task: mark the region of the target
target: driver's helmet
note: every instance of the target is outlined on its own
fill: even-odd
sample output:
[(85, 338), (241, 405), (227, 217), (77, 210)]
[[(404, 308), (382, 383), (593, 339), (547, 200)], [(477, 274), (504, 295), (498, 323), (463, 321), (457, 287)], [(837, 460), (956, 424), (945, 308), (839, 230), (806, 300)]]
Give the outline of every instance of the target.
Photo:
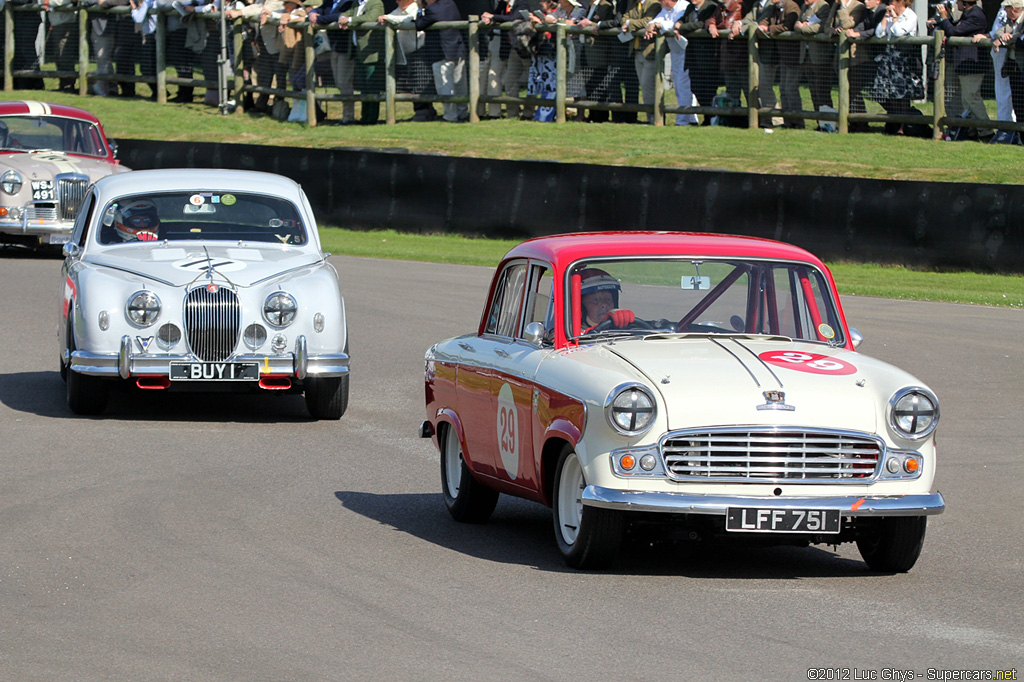
[(612, 291), (614, 307), (618, 309), (619, 303), (619, 294), (621, 287), (619, 281), (603, 270), (595, 268), (586, 268), (579, 273), (581, 278), (581, 297), (599, 291)]
[(151, 241), (157, 239), (160, 221), (156, 206), (153, 202), (146, 198), (127, 202), (119, 206), (115, 212), (114, 225), (117, 234), (124, 241)]

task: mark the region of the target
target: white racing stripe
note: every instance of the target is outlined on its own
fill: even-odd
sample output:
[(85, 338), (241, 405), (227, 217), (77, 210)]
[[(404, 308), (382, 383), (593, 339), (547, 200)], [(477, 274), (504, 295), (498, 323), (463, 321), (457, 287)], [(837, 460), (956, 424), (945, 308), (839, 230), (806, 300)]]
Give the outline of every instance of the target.
[(29, 110), (28, 113), (31, 115), (49, 115), (52, 113), (49, 105), (45, 103), (36, 101), (24, 101)]

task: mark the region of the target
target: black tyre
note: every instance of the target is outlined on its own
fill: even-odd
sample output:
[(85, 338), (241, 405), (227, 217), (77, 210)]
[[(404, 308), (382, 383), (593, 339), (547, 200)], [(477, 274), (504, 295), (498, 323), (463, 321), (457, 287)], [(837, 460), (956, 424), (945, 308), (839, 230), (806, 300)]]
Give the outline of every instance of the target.
[(483, 523), (489, 519), (498, 501), (499, 493), (481, 484), (475, 479), (465, 463), (461, 445), (455, 428), (447, 424), (440, 440), (441, 445), (440, 462), (442, 491), (445, 504), (451, 516), (457, 521), (465, 523)]
[[(82, 374), (66, 366), (66, 392), (68, 405), (74, 414), (83, 415), (99, 415), (105, 410), (108, 400), (108, 385), (103, 378)], [(73, 351), (75, 347), (72, 336), (68, 351)]]
[[(65, 347), (70, 350), (73, 346), (72, 322), (70, 313), (66, 321), (65, 334)], [(68, 365), (64, 362), (63, 355), (59, 359), (59, 368), (61, 379), (65, 382), (67, 381)]]
[(312, 418), (320, 420), (339, 420), (347, 409), (349, 394), (349, 374), (336, 377), (307, 378), (304, 385), (304, 396), (307, 408)]
[(915, 564), (922, 550), (926, 530), (927, 516), (918, 517), (892, 517), (879, 519), (877, 525), (873, 526), (857, 539), (857, 545), (863, 559), (870, 569), (881, 572), (900, 573), (909, 571)]
[(561, 453), (555, 473), (552, 510), (556, 542), (567, 564), (571, 567), (579, 569), (600, 569), (609, 566), (618, 552), (623, 534), (623, 515), (618, 511), (582, 505), (582, 492), (586, 485), (582, 468), (577, 455), (571, 447), (566, 446)]

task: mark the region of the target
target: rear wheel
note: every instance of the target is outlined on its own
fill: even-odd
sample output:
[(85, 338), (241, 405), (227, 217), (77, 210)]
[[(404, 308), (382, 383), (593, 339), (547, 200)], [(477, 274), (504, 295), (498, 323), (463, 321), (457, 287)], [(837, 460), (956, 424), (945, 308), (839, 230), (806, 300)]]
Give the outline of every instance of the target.
[(446, 507), (453, 518), (457, 521), (467, 523), (482, 523), (488, 520), (497, 504), (499, 493), (484, 486), (474, 479), (464, 460), (461, 444), (456, 430), (451, 424), (444, 426), (444, 433), (441, 442), (441, 475), (442, 491)]
[(869, 568), (876, 571), (898, 573), (909, 571), (915, 564), (922, 550), (926, 529), (927, 516), (917, 517), (892, 517), (879, 519), (877, 524), (866, 530), (862, 536), (857, 539), (857, 545), (862, 557)]
[(570, 446), (566, 446), (561, 453), (555, 473), (553, 497), (553, 519), (556, 541), (566, 563), (571, 567), (581, 569), (600, 569), (609, 566), (620, 547), (623, 531), (622, 514), (617, 511), (582, 505), (582, 493), (586, 485), (582, 467), (577, 455)]
[(304, 385), (304, 395), (307, 409), (312, 417), (319, 420), (335, 420), (340, 419), (347, 409), (349, 393), (349, 375), (345, 374), (338, 377), (307, 378)]

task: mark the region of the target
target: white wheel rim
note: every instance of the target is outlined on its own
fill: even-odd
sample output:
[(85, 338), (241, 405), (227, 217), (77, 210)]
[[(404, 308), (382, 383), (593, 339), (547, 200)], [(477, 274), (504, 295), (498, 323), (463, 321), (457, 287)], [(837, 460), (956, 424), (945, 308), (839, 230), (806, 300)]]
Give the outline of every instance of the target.
[(447, 429), (445, 452), (445, 467), (447, 490), (449, 496), (453, 499), (457, 498), (461, 484), (462, 467), (463, 457), (458, 436), (454, 427), (450, 426)]
[(565, 543), (572, 546), (577, 538), (583, 511), (582, 496), (584, 485), (583, 473), (577, 456), (573, 453), (566, 458), (562, 468), (559, 483), (557, 504), (559, 523), (559, 530)]

